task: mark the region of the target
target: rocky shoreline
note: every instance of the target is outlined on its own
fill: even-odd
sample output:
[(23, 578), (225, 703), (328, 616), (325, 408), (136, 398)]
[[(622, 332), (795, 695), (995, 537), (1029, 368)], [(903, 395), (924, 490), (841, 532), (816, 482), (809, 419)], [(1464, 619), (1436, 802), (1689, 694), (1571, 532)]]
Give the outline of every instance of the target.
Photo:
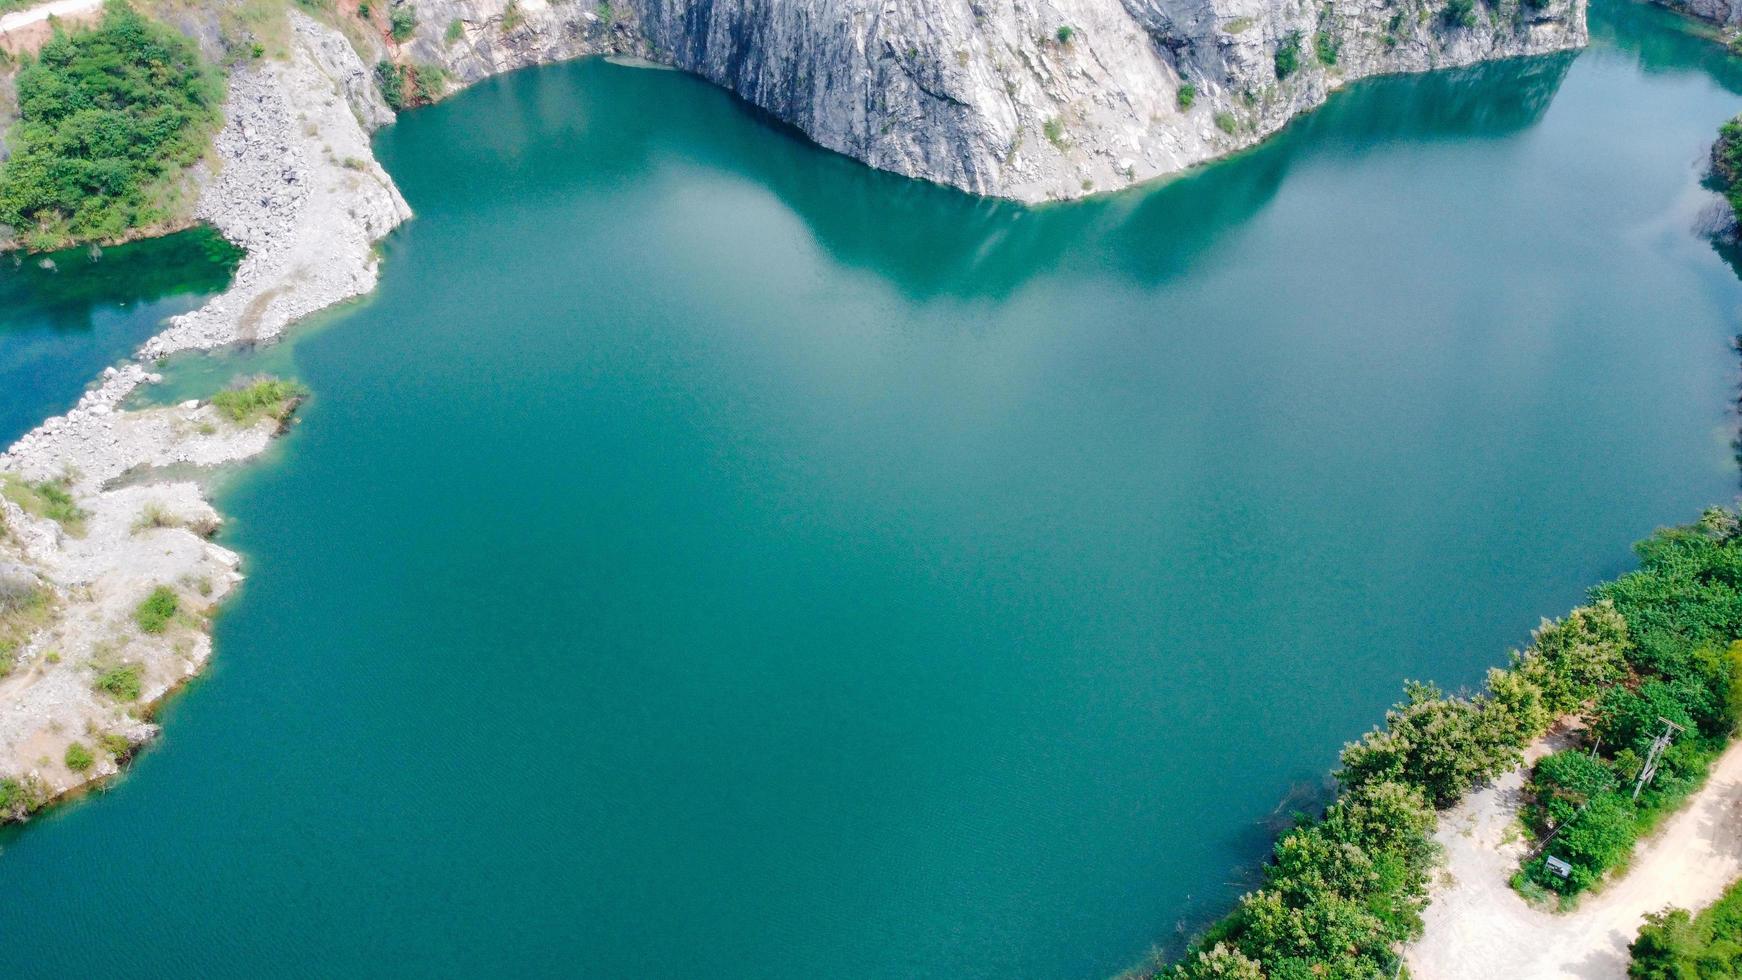
[[(210, 657), (209, 614), (241, 581), (239, 556), (209, 540), (220, 521), (195, 473), (257, 457), (280, 428), (270, 417), (242, 426), (205, 401), (128, 412), (121, 406), (135, 390), (158, 379), (147, 366), (165, 354), (275, 338), (300, 317), (374, 289), (378, 268), (372, 246), (411, 213), (370, 150), (369, 131), (392, 118), (348, 42), (334, 31), (292, 10), (290, 58), (256, 63), (232, 73), (224, 127), (216, 141), (222, 168), (202, 180), (197, 215), (248, 251), (229, 289), (200, 309), (174, 319), (140, 349), (138, 360), (108, 370), (70, 413), (45, 421), (0, 456), (0, 479), (26, 494), (46, 485), (68, 496), (77, 520), (30, 513), (14, 501), (0, 498), (0, 568), (17, 596), (46, 596), (51, 621), (11, 654), (12, 669), (0, 677), (0, 822), (114, 774), (133, 748), (157, 734), (149, 708), (206, 665)], [(157, 630), (138, 614), (142, 603), (161, 589), (173, 594), (175, 611)]]

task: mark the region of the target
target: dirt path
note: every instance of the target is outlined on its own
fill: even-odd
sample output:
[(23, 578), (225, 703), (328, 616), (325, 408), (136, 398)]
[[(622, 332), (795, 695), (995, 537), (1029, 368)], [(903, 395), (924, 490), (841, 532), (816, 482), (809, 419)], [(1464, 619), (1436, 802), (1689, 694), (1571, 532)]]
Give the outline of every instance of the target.
[[(1742, 876), (1742, 744), (1739, 740), (1720, 757), (1706, 786), (1636, 851), (1629, 873), (1584, 899), (1574, 913), (1558, 915), (1531, 909), (1507, 884), (1525, 847), (1503, 841), (1517, 814), (1522, 797), (1523, 771), (1513, 772), (1444, 815), (1437, 837), (1446, 849), (1447, 871), (1425, 916), (1426, 935), (1406, 953), (1411, 974), (1419, 980), (1533, 980), (1555, 978), (1622, 980), (1630, 960), (1627, 950), (1646, 914), (1671, 904), (1696, 909), (1715, 900), (1730, 882)], [(1534, 756), (1552, 747), (1540, 746)]]

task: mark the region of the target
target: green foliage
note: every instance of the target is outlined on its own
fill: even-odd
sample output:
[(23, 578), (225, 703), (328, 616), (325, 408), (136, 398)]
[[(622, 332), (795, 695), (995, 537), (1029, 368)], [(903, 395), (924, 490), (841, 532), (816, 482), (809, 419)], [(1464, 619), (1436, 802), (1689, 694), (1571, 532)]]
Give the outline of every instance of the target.
[(1742, 976), (1742, 882), (1732, 884), (1719, 900), (1695, 916), (1683, 909), (1669, 909), (1650, 915), (1631, 948), (1633, 958), (1628, 975), (1635, 980), (1692, 980)]
[(11, 474), (0, 474), (0, 494), (31, 515), (55, 521), (69, 534), (75, 537), (82, 537), (86, 531), (85, 522), (90, 515), (77, 505), (70, 491), (70, 482), (64, 479), (30, 482)]
[(94, 684), (95, 689), (107, 694), (119, 701), (128, 702), (137, 700), (142, 692), (142, 674), (140, 665), (132, 662), (108, 667), (100, 670)]
[(445, 90), (448, 73), (443, 67), (433, 64), (420, 62), (413, 66), (411, 73), (414, 105), (427, 105), (439, 99)]
[(402, 43), (410, 39), (414, 34), (418, 23), (415, 12), (409, 4), (402, 4), (392, 7), (389, 13), (389, 35), (396, 43)]
[(1593, 798), (1617, 791), (1620, 781), (1610, 768), (1586, 752), (1579, 750), (1565, 750), (1550, 755), (1539, 761), (1533, 773), (1530, 786), (1534, 802), (1526, 812), (1526, 821), (1536, 830), (1544, 835), (1571, 819)]
[(456, 43), (464, 37), (464, 26), (462, 21), (458, 17), (451, 20), (444, 33), (444, 42), (449, 45)]
[(1057, 41), (1061, 44), (1069, 44), (1072, 40), (1076, 32), (1072, 26), (1066, 25), (1060, 25), (1055, 33)]
[(95, 759), (89, 748), (81, 743), (73, 742), (68, 745), (64, 757), (64, 762), (67, 768), (74, 772), (83, 772), (89, 769), (94, 763)]
[(27, 775), (18, 777), (0, 778), (0, 822), (23, 819), (47, 802), (48, 790), (39, 778)]
[(1194, 103), (1197, 92), (1196, 86), (1188, 82), (1180, 86), (1176, 93), (1176, 99), (1178, 106), (1182, 111), (1190, 109)]
[(0, 581), (0, 676), (4, 676), (13, 666), (16, 653), (33, 634), (47, 624), (52, 618), (55, 606), (53, 593), (45, 586), (25, 578), (22, 582)]
[(1238, 126), (1237, 121), (1231, 113), (1226, 111), (1215, 113), (1214, 120), (1215, 125), (1223, 132), (1232, 136), (1236, 131)]
[(97, 29), (57, 34), (16, 77), (19, 120), (12, 138), (13, 156), (0, 171), (0, 223), (15, 228), (33, 249), (54, 247), (79, 239), (106, 239), (170, 218), (172, 194), (181, 169), (201, 157), (220, 121), (223, 89), (221, 76), (202, 62), (192, 42), (143, 18), (120, 0), (111, 0)]
[(1448, 0), (1447, 5), (1443, 8), (1441, 16), (1444, 23), (1448, 26), (1470, 28), (1476, 26), (1477, 20), (1475, 9), (1475, 0)]
[(1274, 55), (1275, 72), (1278, 80), (1285, 80), (1299, 69), (1302, 46), (1302, 35), (1300, 31), (1294, 31), (1283, 38)]
[(1060, 150), (1065, 149), (1068, 145), (1068, 140), (1065, 134), (1064, 124), (1059, 117), (1050, 117), (1043, 124), (1043, 133), (1047, 140)]
[(405, 70), (400, 66), (383, 59), (375, 67), (374, 71), (376, 82), (386, 104), (396, 112), (405, 108), (407, 104)]
[(238, 388), (233, 388), (217, 393), (212, 399), (213, 406), (229, 420), (244, 427), (251, 426), (262, 419), (269, 418), (281, 422), (290, 415), (308, 391), (297, 382), (277, 379), (259, 379)]
[(125, 736), (118, 733), (103, 733), (97, 737), (98, 744), (106, 753), (118, 759), (122, 759), (131, 753), (133, 746), (132, 742)]
[(1338, 780), (1347, 787), (1384, 780), (1420, 787), (1436, 807), (1450, 806), (1474, 785), (1515, 767), (1531, 734), (1520, 729), (1493, 700), (1483, 696), (1473, 698), (1445, 697), (1434, 685), (1408, 682), (1405, 700), (1387, 712), (1385, 729), (1376, 729), (1343, 750)]
[(524, 24), (525, 20), (524, 13), (516, 0), (509, 0), (504, 9), (500, 23), (500, 28), (503, 33), (510, 33)]
[(179, 599), (174, 590), (166, 586), (158, 586), (140, 604), (134, 611), (135, 622), (143, 632), (150, 634), (163, 634), (179, 609)]
[(1327, 66), (1334, 66), (1337, 62), (1340, 52), (1340, 44), (1330, 32), (1321, 29), (1314, 36), (1315, 53), (1318, 61)]

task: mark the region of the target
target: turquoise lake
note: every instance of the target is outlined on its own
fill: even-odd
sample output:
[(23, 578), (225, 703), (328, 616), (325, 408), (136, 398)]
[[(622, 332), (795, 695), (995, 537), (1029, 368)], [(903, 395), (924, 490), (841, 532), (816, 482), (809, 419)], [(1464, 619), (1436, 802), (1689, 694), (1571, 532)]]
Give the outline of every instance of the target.
[[(1341, 744), (1375, 723), (1409, 677), (1469, 686), (1592, 583), (1630, 568), (1630, 542), (1732, 498), (1742, 280), (1696, 229), (1715, 197), (1699, 181), (1717, 124), (1742, 109), (1742, 65), (1654, 10), (1599, 0), (1586, 53), (1357, 84), (1258, 149), (1163, 186), (1030, 210), (876, 173), (813, 147), (692, 77), (589, 61), (515, 73), (403, 117), (376, 145), (418, 216), (384, 243), (380, 291), (274, 350), (173, 363), (165, 398), (196, 393), (265, 363), (314, 390), (293, 433), (219, 495), (251, 577), (217, 622), (214, 667), (162, 713), (165, 735), (109, 790), (0, 834), (0, 947), (16, 976), (1108, 977), (1228, 908), (1292, 808), (1312, 806)], [(63, 407), (118, 349), (78, 323), (60, 341), (90, 363), (31, 369), (18, 311), (0, 306), (0, 370), (30, 373), (28, 416)], [(36, 294), (22, 269), (0, 269), (0, 296)]]

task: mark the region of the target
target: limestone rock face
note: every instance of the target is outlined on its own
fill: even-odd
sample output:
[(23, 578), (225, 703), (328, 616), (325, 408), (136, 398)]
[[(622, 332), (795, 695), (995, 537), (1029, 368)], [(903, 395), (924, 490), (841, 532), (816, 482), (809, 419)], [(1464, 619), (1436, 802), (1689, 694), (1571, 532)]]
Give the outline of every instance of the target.
[(1081, 196), (1166, 174), (1253, 144), (1348, 81), (1376, 74), (1422, 70), (1576, 48), (1586, 43), (1585, 0), (1470, 0), (1465, 12), (1438, 0), (623, 0), (590, 6), (583, 0), (405, 0), (417, 13), (418, 29), (399, 56), (445, 67), (460, 84), (529, 64), (599, 53), (633, 54), (696, 73), (804, 131), (818, 143), (881, 168), (983, 194), (1033, 201)]

